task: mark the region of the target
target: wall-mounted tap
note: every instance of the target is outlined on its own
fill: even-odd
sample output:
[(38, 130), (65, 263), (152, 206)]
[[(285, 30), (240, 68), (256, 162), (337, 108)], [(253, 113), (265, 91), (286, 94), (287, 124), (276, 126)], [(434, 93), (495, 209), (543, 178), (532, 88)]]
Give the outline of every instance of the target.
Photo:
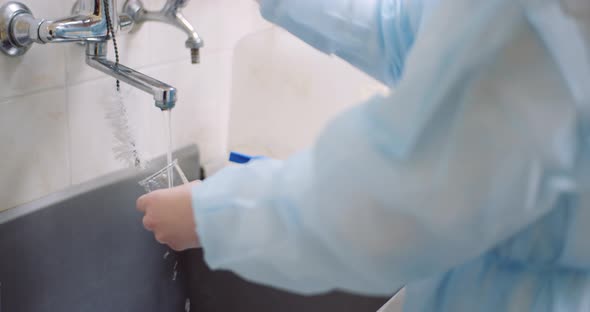
[(166, 110), (173, 108), (176, 102), (176, 92), (175, 88), (120, 64), (107, 60), (107, 45), (112, 33), (116, 33), (120, 29), (130, 29), (132, 20), (129, 16), (116, 14), (116, 0), (79, 0), (74, 7), (74, 14), (69, 17), (53, 21), (35, 18), (30, 9), (20, 2), (8, 2), (0, 7), (0, 51), (10, 56), (19, 56), (25, 54), (34, 43), (43, 44), (57, 42), (82, 42), (87, 45), (86, 54), (86, 61), (88, 65), (118, 79), (151, 94), (154, 98), (155, 104), (159, 109)]
[(157, 21), (166, 23), (174, 26), (180, 29), (189, 36), (184, 45), (191, 51), (191, 61), (194, 65), (200, 62), (200, 48), (204, 47), (204, 42), (197, 33), (194, 28), (182, 14), (181, 9), (185, 7), (190, 0), (168, 0), (164, 6), (160, 11), (150, 11), (146, 10), (143, 4), (140, 0), (127, 0), (124, 4), (123, 9), (123, 13), (130, 17), (134, 22), (134, 26), (137, 30), (145, 21)]
[(86, 61), (89, 66), (128, 84), (152, 95), (156, 106), (162, 110), (167, 110), (173, 108), (176, 102), (176, 89), (164, 83), (125, 66), (114, 62), (107, 59), (107, 42), (88, 42), (86, 46)]

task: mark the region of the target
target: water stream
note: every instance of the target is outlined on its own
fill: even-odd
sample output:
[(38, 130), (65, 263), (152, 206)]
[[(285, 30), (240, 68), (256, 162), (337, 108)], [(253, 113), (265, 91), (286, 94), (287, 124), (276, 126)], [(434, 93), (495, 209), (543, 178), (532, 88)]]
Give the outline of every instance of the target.
[[(168, 165), (172, 164), (172, 159), (173, 161), (172, 154), (173, 149), (172, 134), (172, 115), (171, 110), (167, 110), (163, 111), (165, 130), (167, 141), (168, 146), (167, 155), (167, 163)], [(168, 187), (171, 188), (174, 186), (174, 167), (168, 167), (168, 174), (167, 172), (168, 180)]]

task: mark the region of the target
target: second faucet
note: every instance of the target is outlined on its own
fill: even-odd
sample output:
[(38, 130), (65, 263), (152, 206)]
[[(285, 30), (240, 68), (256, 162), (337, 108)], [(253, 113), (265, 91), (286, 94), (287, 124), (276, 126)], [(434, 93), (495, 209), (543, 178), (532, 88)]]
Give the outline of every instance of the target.
[(166, 23), (174, 26), (180, 29), (187, 34), (188, 38), (185, 43), (185, 46), (190, 50), (192, 63), (197, 65), (200, 61), (200, 49), (204, 46), (204, 42), (184, 16), (181, 11), (187, 4), (189, 0), (168, 0), (164, 6), (160, 11), (152, 11), (146, 10), (143, 4), (140, 0), (127, 0), (124, 4), (122, 13), (131, 17), (134, 22), (134, 27), (139, 27), (143, 23), (147, 21), (157, 21)]

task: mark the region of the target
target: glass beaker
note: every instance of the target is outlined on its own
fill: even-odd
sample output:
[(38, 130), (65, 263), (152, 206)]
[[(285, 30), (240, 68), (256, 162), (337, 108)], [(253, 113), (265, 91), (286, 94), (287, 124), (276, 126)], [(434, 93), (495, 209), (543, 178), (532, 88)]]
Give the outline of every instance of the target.
[[(148, 193), (161, 189), (168, 189), (170, 184), (169, 176), (172, 175), (172, 185), (173, 187), (189, 183), (188, 179), (178, 164), (178, 160), (176, 159), (166, 166), (150, 176), (138, 182), (145, 190)], [(179, 273), (178, 268), (178, 260), (177, 255), (173, 250), (168, 249), (163, 256), (164, 261), (174, 264), (172, 268), (172, 281), (176, 281)]]
[(169, 176), (172, 172), (172, 186), (177, 186), (189, 183), (188, 179), (178, 164), (178, 160), (176, 159), (157, 172), (143, 180), (138, 183), (144, 188), (147, 193), (160, 189), (165, 189), (169, 187)]

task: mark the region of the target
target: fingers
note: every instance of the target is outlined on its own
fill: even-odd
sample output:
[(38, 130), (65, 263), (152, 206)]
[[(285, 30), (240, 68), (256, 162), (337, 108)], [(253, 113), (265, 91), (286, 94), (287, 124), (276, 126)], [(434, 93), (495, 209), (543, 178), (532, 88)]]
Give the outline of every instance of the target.
[(138, 198), (136, 202), (136, 209), (141, 212), (144, 213), (146, 212), (148, 199), (147, 197), (149, 194), (148, 195), (144, 195)]
[(152, 218), (148, 215), (144, 216), (143, 220), (142, 220), (144, 228), (149, 231), (152, 231), (152, 233), (155, 229), (155, 223)]
[(160, 191), (156, 191), (149, 194), (144, 195), (139, 198), (136, 203), (136, 209), (141, 212), (144, 216), (142, 221), (143, 225), (146, 230), (154, 232), (159, 219), (158, 213), (159, 209), (159, 206), (163, 205), (161, 202), (163, 197)]
[(166, 198), (166, 194), (171, 190), (168, 189), (164, 189), (166, 190), (157, 190), (139, 197), (136, 202), (136, 206), (137, 210), (138, 210), (145, 213), (149, 206), (153, 205), (153, 204), (157, 203), (163, 199)]
[(177, 187), (172, 189), (159, 190), (137, 198), (136, 207), (143, 215), (142, 222), (145, 229), (153, 233), (154, 237), (159, 243), (168, 245), (171, 248), (178, 251), (199, 246), (199, 241), (195, 231), (194, 218), (192, 217), (191, 196), (191, 188), (201, 182), (196, 180), (190, 184)]
[(136, 209), (141, 212), (145, 214), (147, 211), (149, 206), (156, 202), (163, 200), (171, 196), (170, 194), (178, 193), (180, 191), (184, 191), (202, 183), (201, 181), (197, 180), (186, 185), (182, 185), (174, 188), (173, 189), (159, 190), (153, 192), (142, 196), (137, 199), (136, 204)]
[(161, 244), (167, 245), (168, 244), (167, 241), (164, 236), (158, 233), (154, 235), (154, 236), (156, 240), (157, 241)]
[(173, 250), (177, 252), (180, 252), (184, 250), (175, 244), (171, 243), (167, 243), (168, 247), (169, 247)]

